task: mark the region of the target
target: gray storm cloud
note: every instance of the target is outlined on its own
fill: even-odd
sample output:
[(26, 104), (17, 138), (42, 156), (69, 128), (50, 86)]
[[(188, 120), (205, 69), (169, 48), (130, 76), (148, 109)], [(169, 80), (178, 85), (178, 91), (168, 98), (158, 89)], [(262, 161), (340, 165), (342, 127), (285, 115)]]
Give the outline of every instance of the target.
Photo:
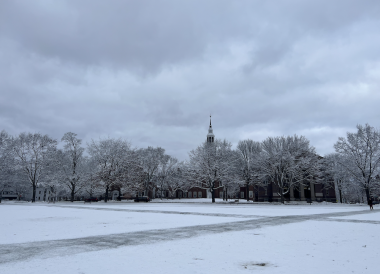
[(247, 138), (262, 140), (268, 136), (295, 134), (305, 135), (322, 155), (333, 151), (334, 142), (358, 124), (369, 123), (378, 128), (379, 107), (380, 39), (380, 2), (374, 1), (206, 1), (6, 1), (0, 2), (0, 128), (12, 134), (28, 131), (46, 133), (58, 139), (67, 131), (75, 132), (86, 141), (100, 136), (121, 137), (130, 140), (134, 146), (163, 146), (168, 153), (183, 159), (187, 158), (187, 152), (204, 140), (207, 133), (208, 117), (212, 112), (214, 131), (217, 138), (225, 138), (236, 144), (240, 139)]

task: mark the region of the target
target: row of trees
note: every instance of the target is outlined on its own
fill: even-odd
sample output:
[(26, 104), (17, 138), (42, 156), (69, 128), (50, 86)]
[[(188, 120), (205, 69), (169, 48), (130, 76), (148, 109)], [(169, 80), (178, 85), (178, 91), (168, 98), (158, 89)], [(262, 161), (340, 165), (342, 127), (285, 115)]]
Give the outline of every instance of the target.
[(18, 136), (10, 136), (3, 130), (0, 135), (0, 180), (2, 189), (9, 186), (22, 193), (32, 188), (32, 202), (35, 200), (37, 186), (44, 185), (55, 191), (68, 192), (73, 202), (75, 195), (86, 193), (91, 196), (100, 191), (108, 201), (109, 190), (118, 190), (120, 195), (126, 192), (144, 191), (146, 194), (154, 188), (162, 195), (163, 190), (173, 194), (178, 190), (186, 191), (195, 186), (208, 189), (212, 195), (212, 201), (215, 202), (215, 188), (222, 186), (226, 197), (239, 191), (240, 186), (246, 186), (247, 193), (249, 186), (261, 187), (271, 183), (275, 184), (282, 201), (290, 189), (313, 183), (323, 184), (324, 188), (335, 187), (339, 201), (348, 201), (355, 197), (379, 196), (380, 133), (369, 125), (357, 125), (357, 133), (348, 133), (346, 138), (340, 138), (334, 146), (336, 153), (320, 157), (304, 136), (270, 137), (261, 142), (242, 139), (234, 150), (231, 143), (225, 140), (217, 140), (203, 143), (189, 153), (189, 161), (181, 162), (167, 154), (163, 148), (133, 148), (129, 142), (121, 139), (107, 139), (93, 140), (84, 147), (76, 134), (69, 132), (62, 137), (62, 149), (57, 148), (58, 142), (49, 136), (36, 133), (22, 133)]

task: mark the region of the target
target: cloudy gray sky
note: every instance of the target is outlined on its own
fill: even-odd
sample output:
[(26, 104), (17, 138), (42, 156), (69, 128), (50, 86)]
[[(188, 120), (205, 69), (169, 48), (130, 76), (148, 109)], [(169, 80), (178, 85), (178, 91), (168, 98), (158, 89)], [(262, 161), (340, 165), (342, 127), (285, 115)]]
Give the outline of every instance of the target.
[(205, 140), (211, 112), (216, 138), (225, 138), (235, 144), (242, 139), (248, 138), (259, 141), (271, 136), (299, 134), (306, 136), (321, 155), (332, 152), (334, 142), (348, 131), (354, 131), (357, 123), (379, 127), (380, 106), (380, 1), (324, 0), (313, 1), (295, 0), (284, 1), (222, 0), (161, 0), (109, 1), (79, 0), (31, 1), (1, 0), (0, 5), (0, 128), (12, 134), (28, 131), (48, 134), (59, 140), (66, 131), (76, 132), (84, 141), (109, 136), (127, 138), (135, 147), (161, 146), (170, 154), (182, 159), (187, 159), (187, 152)]

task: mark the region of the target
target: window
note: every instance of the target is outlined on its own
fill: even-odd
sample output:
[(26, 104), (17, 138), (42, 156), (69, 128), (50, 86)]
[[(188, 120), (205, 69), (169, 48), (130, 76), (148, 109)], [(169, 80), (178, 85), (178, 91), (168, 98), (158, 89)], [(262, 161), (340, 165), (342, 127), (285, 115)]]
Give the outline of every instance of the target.
[(202, 198), (202, 192), (199, 191), (198, 194), (198, 198)]
[(41, 191), (39, 191), (39, 194), (41, 194)]
[(187, 193), (183, 192), (183, 198), (186, 198), (186, 194)]
[(197, 198), (197, 192), (193, 192), (193, 198)]
[(192, 198), (192, 192), (188, 192), (188, 198)]
[(244, 196), (244, 192), (241, 192), (240, 194), (240, 198), (242, 198), (243, 200)]
[(223, 193), (222, 190), (219, 194), (219, 198), (223, 198)]
[(268, 195), (268, 190), (266, 186), (265, 191), (265, 195)]
[(253, 191), (249, 191), (249, 198), (253, 198)]

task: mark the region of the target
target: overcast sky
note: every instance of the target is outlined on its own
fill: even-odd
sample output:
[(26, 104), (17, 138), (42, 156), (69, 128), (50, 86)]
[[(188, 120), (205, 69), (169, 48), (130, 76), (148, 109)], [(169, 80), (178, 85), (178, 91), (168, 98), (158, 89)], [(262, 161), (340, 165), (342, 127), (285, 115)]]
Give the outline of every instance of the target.
[(265, 137), (297, 134), (306, 136), (320, 155), (333, 152), (333, 144), (348, 131), (354, 131), (357, 124), (369, 124), (378, 128), (380, 112), (380, 0), (356, 1), (319, 1), (188, 0), (143, 0), (127, 1), (61, 0), (31, 1), (1, 0), (0, 5), (0, 128), (13, 135), (22, 132), (40, 132), (60, 140), (65, 132), (74, 132), (86, 142), (101, 137), (121, 137), (128, 140), (136, 147), (161, 146), (170, 154), (184, 161), (188, 152), (206, 140), (210, 112), (216, 138), (226, 139), (236, 145), (239, 140), (249, 138), (261, 142)]

